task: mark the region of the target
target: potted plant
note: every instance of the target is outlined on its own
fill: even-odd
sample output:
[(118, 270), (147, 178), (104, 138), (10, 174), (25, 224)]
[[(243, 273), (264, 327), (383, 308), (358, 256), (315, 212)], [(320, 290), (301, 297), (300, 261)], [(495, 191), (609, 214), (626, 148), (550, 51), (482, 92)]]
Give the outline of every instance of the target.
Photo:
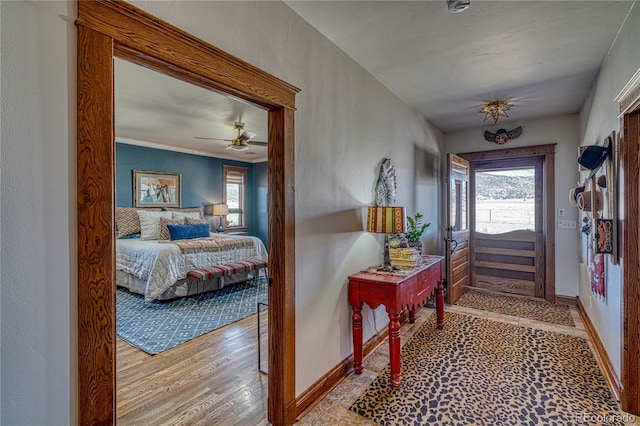
[(409, 246), (413, 248), (418, 248), (421, 252), (421, 244), (420, 240), (424, 232), (430, 225), (430, 223), (423, 223), (422, 219), (423, 215), (420, 213), (416, 213), (413, 217), (407, 216), (408, 225), (407, 228), (407, 232), (404, 234), (408, 242)]

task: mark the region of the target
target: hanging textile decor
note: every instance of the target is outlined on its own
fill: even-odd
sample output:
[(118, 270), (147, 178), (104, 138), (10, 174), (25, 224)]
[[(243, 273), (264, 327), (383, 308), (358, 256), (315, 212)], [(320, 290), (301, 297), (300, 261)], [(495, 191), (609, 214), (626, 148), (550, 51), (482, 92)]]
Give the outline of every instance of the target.
[(596, 252), (596, 243), (594, 238), (588, 236), (588, 254), (589, 258), (587, 264), (588, 271), (590, 279), (592, 293), (600, 298), (604, 299), (605, 295), (605, 275), (604, 254)]

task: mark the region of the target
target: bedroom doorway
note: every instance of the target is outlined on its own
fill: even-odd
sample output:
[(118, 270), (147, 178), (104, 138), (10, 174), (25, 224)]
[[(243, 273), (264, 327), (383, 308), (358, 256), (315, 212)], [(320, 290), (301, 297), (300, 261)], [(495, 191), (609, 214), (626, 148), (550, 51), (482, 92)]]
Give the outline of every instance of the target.
[[(267, 353), (268, 317), (264, 311), (257, 326), (256, 300), (267, 304), (267, 278), (242, 273), (201, 282), (161, 279), (168, 265), (182, 276), (189, 270), (243, 260), (268, 260), (266, 253), (268, 218), (267, 203), (267, 111), (252, 105), (115, 57), (114, 61), (116, 217), (116, 415), (119, 424), (182, 423), (222, 424), (232, 416), (238, 423), (257, 424), (266, 418), (268, 376), (255, 373), (268, 370), (267, 357), (262, 354), (260, 371), (257, 366), (260, 352)], [(140, 197), (148, 203), (173, 201), (164, 196), (153, 197), (149, 180), (139, 187), (135, 177), (139, 170), (180, 175), (179, 206), (172, 211), (156, 212), (139, 207), (145, 218), (161, 214), (158, 240), (169, 240), (168, 225), (202, 222), (209, 227), (216, 239), (208, 242), (228, 245), (229, 250), (179, 255), (175, 244), (157, 242), (146, 235), (139, 238), (129, 216), (138, 212), (134, 207)], [(234, 124), (241, 121), (255, 135), (244, 150), (227, 149), (236, 135)], [(228, 206), (228, 216), (216, 216), (216, 207), (222, 202)], [(242, 410), (235, 412), (219, 408), (233, 402)], [(145, 252), (158, 256), (153, 268)], [(216, 233), (224, 219), (224, 229)], [(133, 254), (138, 263), (129, 262)], [(248, 389), (244, 394), (236, 389)]]
[(78, 205), (78, 290), (77, 294), (78, 318), (78, 424), (115, 424), (115, 368), (116, 346), (115, 331), (114, 192), (115, 175), (114, 152), (113, 55), (192, 83), (229, 94), (268, 110), (268, 207), (269, 215), (268, 234), (270, 258), (268, 275), (275, 285), (269, 287), (269, 323), (273, 332), (269, 334), (268, 420), (275, 425), (293, 425), (296, 415), (295, 392), (295, 273), (294, 174), (294, 117), (296, 88), (170, 25), (127, 3), (97, 0), (90, 2), (78, 1), (78, 8), (78, 83), (77, 199)]

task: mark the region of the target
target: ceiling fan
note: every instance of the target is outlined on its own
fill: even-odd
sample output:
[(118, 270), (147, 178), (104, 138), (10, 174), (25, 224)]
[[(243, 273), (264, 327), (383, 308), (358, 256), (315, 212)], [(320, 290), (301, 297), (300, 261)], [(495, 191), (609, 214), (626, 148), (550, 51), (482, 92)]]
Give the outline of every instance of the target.
[(250, 145), (265, 146), (268, 144), (266, 142), (252, 141), (252, 139), (257, 135), (249, 130), (245, 130), (245, 124), (241, 122), (235, 122), (234, 126), (237, 131), (237, 136), (234, 140), (203, 137), (194, 137), (194, 139), (207, 140), (220, 140), (230, 142), (230, 143), (225, 149), (229, 150), (229, 149), (237, 151), (244, 151), (249, 149)]

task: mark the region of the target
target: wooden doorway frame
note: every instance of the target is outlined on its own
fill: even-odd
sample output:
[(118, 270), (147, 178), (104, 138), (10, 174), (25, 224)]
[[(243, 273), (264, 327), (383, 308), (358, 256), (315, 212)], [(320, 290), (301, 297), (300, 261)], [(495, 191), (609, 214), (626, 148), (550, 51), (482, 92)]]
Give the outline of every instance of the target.
[(119, 1), (78, 1), (77, 104), (77, 147), (78, 353), (78, 424), (115, 424), (115, 309), (114, 190), (115, 173), (114, 150), (113, 56), (118, 56), (155, 70), (210, 89), (220, 91), (268, 109), (268, 151), (269, 271), (273, 284), (269, 289), (269, 351), (268, 420), (275, 425), (289, 425), (295, 423), (295, 278), (294, 165), (294, 130), (295, 96), (299, 89), (127, 3)]
[(640, 416), (640, 228), (640, 220), (637, 216), (640, 212), (640, 67), (618, 94), (615, 99), (619, 107), (622, 130), (620, 137), (620, 159), (622, 183), (621, 211), (620, 244), (620, 263), (622, 267), (622, 355), (620, 401), (623, 411)]
[(621, 226), (619, 227), (621, 262), (623, 278), (622, 300), (622, 359), (621, 372), (622, 388), (620, 392), (621, 405), (623, 410), (635, 415), (640, 415), (640, 241), (640, 112), (640, 70), (639, 68), (615, 99), (618, 103), (622, 128), (620, 145), (622, 188)]
[[(478, 172), (482, 173), (487, 170), (494, 170), (522, 168), (529, 168), (534, 170), (534, 214), (535, 218), (534, 225), (535, 230), (543, 230), (544, 207), (543, 186), (543, 160), (539, 155), (514, 159), (504, 159), (478, 162), (474, 162), (471, 168), (472, 182), (471, 203), (475, 218), (477, 213), (477, 207), (476, 180)], [(544, 252), (544, 232), (535, 232), (535, 240), (534, 245), (536, 253), (534, 257), (529, 257), (536, 267), (535, 276), (533, 283), (533, 294), (526, 294), (533, 297), (544, 298), (545, 293)], [(474, 269), (472, 273), (474, 286), (480, 287), (478, 278), (476, 268), (479, 266), (475, 263), (478, 258), (476, 249), (480, 239), (476, 227), (476, 220), (470, 222), (475, 244), (473, 248), (474, 256)], [(513, 239), (523, 238), (515, 230), (516, 234), (509, 232), (504, 234), (510, 243), (514, 243)], [(522, 294), (522, 287), (516, 286), (512, 291), (517, 294)], [(495, 288), (491, 285), (491, 291), (507, 284), (502, 283)], [(525, 243), (521, 240), (519, 244)]]
[(624, 115), (624, 136), (621, 155), (624, 179), (623, 184), (623, 197), (624, 201), (622, 214), (621, 251), (623, 270), (623, 304), (622, 308), (623, 318), (622, 377), (622, 389), (620, 393), (622, 410), (640, 416), (640, 273), (640, 268), (638, 263), (640, 258), (640, 242), (638, 229), (640, 222), (638, 215), (640, 211), (640, 187), (639, 183), (640, 175), (640, 109), (635, 111)]
[[(555, 303), (555, 215), (555, 144), (550, 144), (492, 150), (488, 151), (462, 153), (456, 154), (469, 161), (471, 170), (471, 180), (470, 184), (472, 192), (470, 207), (470, 216), (475, 218), (475, 203), (473, 199), (475, 192), (475, 165), (479, 163), (501, 160), (512, 160), (536, 157), (541, 158), (543, 162), (543, 192), (542, 196), (543, 210), (542, 224), (544, 239), (545, 280), (544, 293), (544, 298), (551, 303)], [(473, 231), (470, 237), (470, 248), (475, 244)], [(475, 231), (474, 223), (470, 228)]]

